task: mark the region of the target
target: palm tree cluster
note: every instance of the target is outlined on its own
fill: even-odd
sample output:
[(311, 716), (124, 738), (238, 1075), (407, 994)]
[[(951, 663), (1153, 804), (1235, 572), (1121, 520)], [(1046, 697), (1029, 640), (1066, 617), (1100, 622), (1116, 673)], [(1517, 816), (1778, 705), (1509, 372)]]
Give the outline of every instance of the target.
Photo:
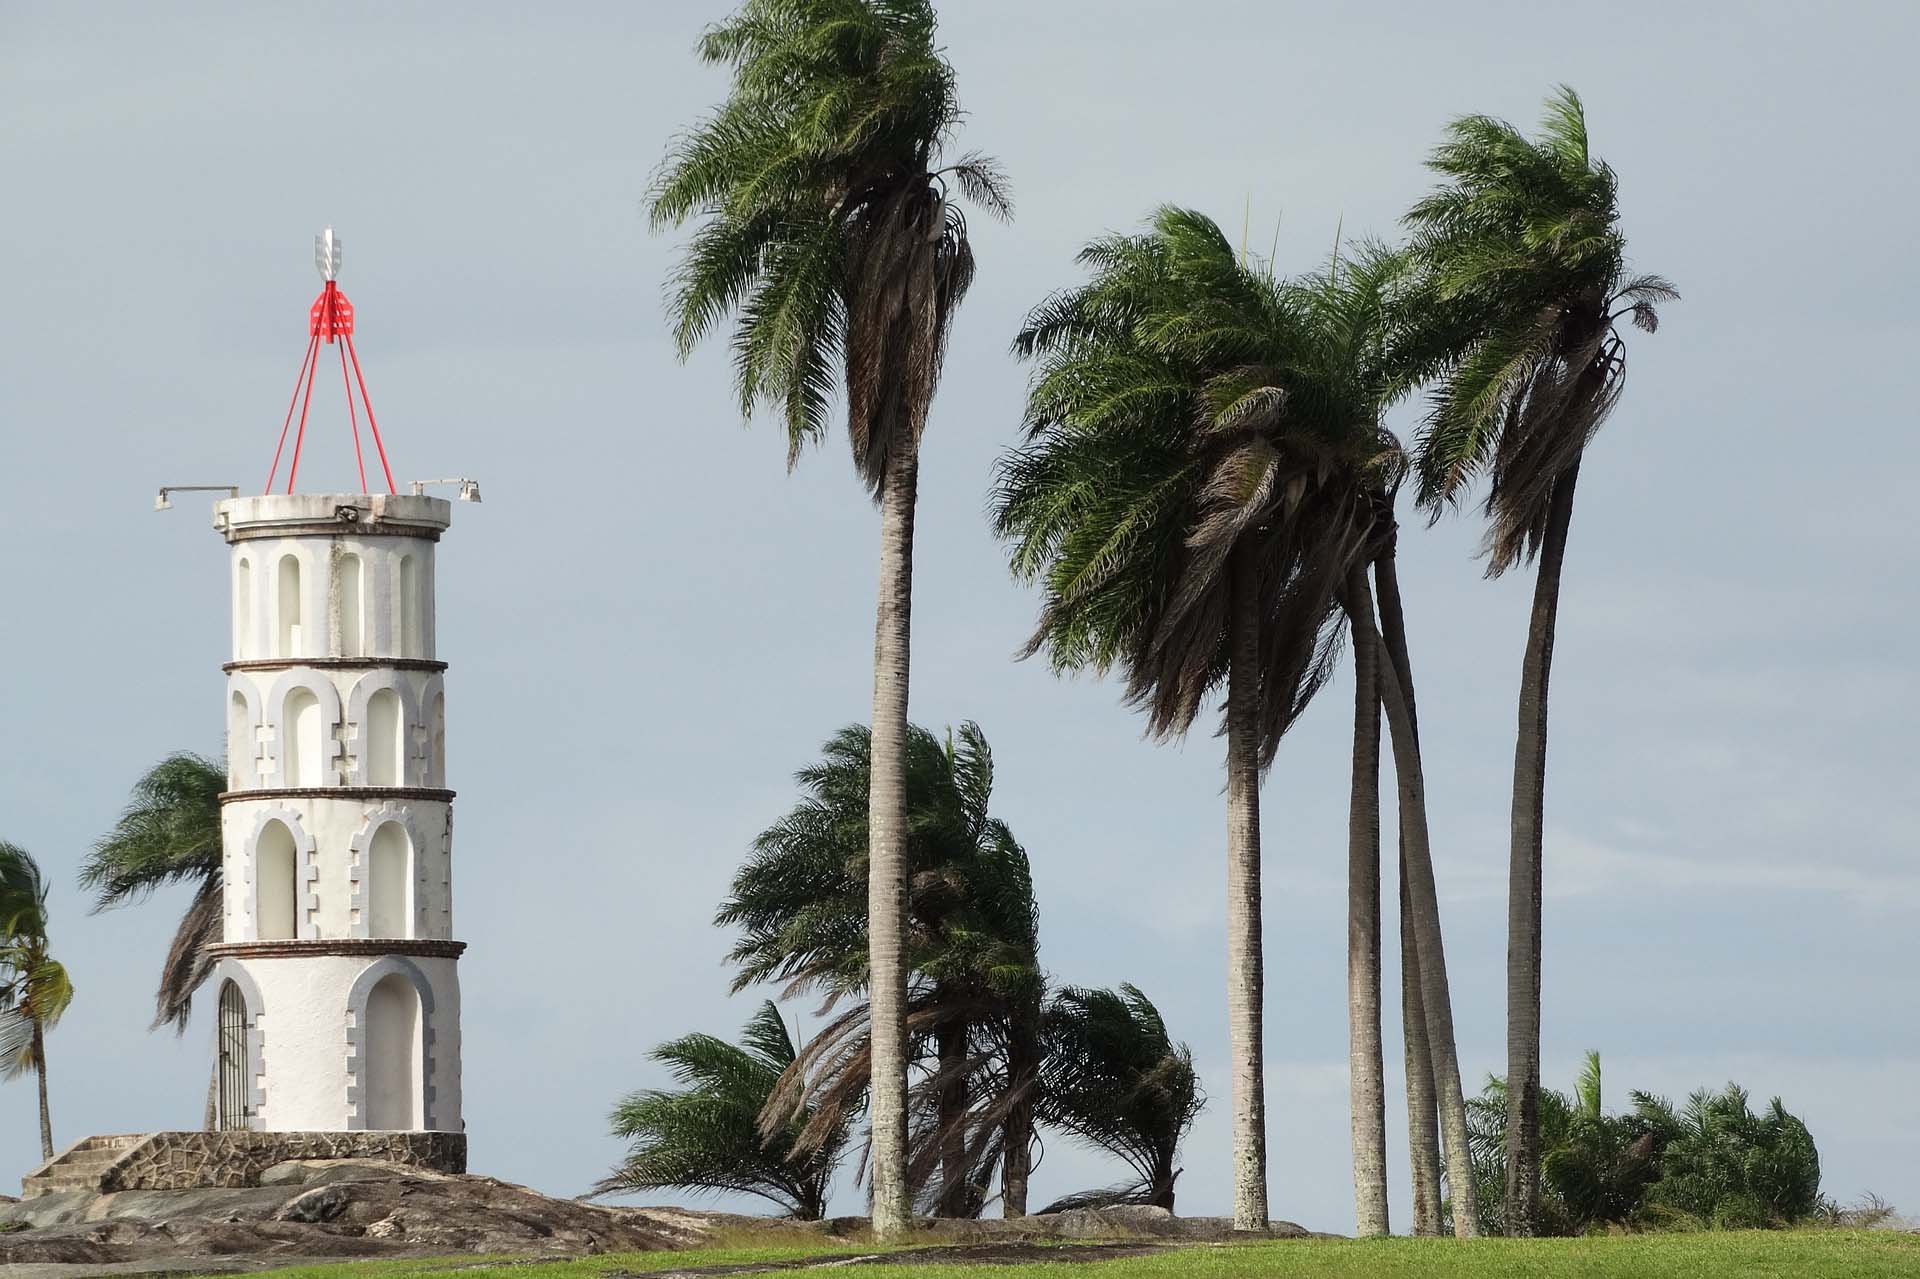
[[(1607, 1114), (1603, 1105), (1600, 1055), (1590, 1051), (1573, 1092), (1541, 1091), (1542, 1192), (1534, 1228), (1537, 1233), (1569, 1235), (1634, 1224), (1745, 1229), (1787, 1226), (1805, 1221), (1823, 1209), (1837, 1211), (1819, 1198), (1819, 1154), (1804, 1124), (1774, 1099), (1763, 1114), (1752, 1114), (1745, 1091), (1732, 1083), (1720, 1094), (1701, 1088), (1678, 1110), (1665, 1098), (1637, 1090), (1630, 1092), (1631, 1109), (1620, 1115)], [(1469, 1102), (1470, 1136), (1482, 1222), (1490, 1233), (1506, 1233), (1505, 1192), (1510, 1106), (1506, 1081), (1490, 1076), (1480, 1096)]]
[[(990, 809), (994, 775), (991, 750), (979, 727), (969, 722), (942, 738), (912, 725), (907, 732), (907, 895), (908, 1195), (916, 1210), (937, 1216), (978, 1217), (997, 1195), (1010, 1217), (1026, 1214), (1033, 1155), (1042, 1125), (1119, 1156), (1136, 1174), (1129, 1182), (1072, 1196), (1070, 1203), (1151, 1202), (1172, 1207), (1179, 1145), (1205, 1102), (1187, 1048), (1173, 1041), (1157, 1009), (1138, 988), (1050, 990), (1039, 960), (1039, 919), (1027, 853)], [(604, 1193), (670, 1187), (755, 1192), (798, 1216), (821, 1216), (827, 1187), (861, 1112), (871, 1110), (875, 1071), (866, 885), (871, 842), (867, 799), (874, 762), (870, 730), (856, 724), (827, 741), (820, 761), (797, 774), (803, 798), (759, 837), (717, 915), (719, 925), (738, 930), (734, 989), (775, 982), (782, 997), (815, 996), (824, 1025), (798, 1049), (771, 1000), (754, 1017), (739, 1048), (696, 1034), (656, 1051), (683, 1087), (632, 1094), (614, 1110), (614, 1131), (632, 1143), (628, 1159), (597, 1187)]]
[[(1090, 279), (1035, 306), (1013, 347), (1034, 368), (1021, 444), (1000, 465), (993, 515), (1016, 577), (1042, 587), (1041, 617), (1027, 647), (1061, 670), (1117, 671), (1155, 738), (1181, 737), (1218, 697), (1226, 765), (1229, 1011), (1236, 1225), (1267, 1227), (1259, 787), (1285, 736), (1351, 640), (1357, 679), (1349, 844), (1349, 991), (1355, 1188), (1361, 1233), (1387, 1231), (1381, 1019), (1379, 770), (1382, 717), (1395, 766), (1404, 1036), (1417, 1234), (1441, 1229), (1441, 1185), (1474, 1182), (1428, 831), (1412, 669), (1395, 563), (1398, 490), (1411, 479), (1418, 507), (1435, 519), (1485, 483), (1489, 574), (1538, 559), (1535, 600), (1522, 668), (1511, 817), (1508, 1001), (1509, 1124), (1502, 1219), (1515, 1234), (1532, 1231), (1539, 1197), (1540, 891), (1548, 684), (1562, 564), (1580, 460), (1624, 386), (1624, 321), (1651, 333), (1672, 285), (1628, 270), (1613, 170), (1591, 154), (1580, 99), (1561, 89), (1536, 137), (1487, 116), (1456, 119), (1429, 163), (1441, 183), (1406, 214), (1407, 244), (1336, 246), (1330, 262), (1292, 276), (1241, 251), (1203, 214), (1169, 205), (1139, 234), (1098, 238), (1081, 255)], [(699, 222), (672, 283), (670, 309), (682, 355), (730, 316), (740, 410), (769, 407), (784, 420), (789, 462), (826, 431), (835, 380), (841, 381), (856, 470), (881, 509), (881, 558), (869, 755), (864, 958), (809, 958), (775, 969), (802, 988), (863, 994), (819, 1051), (829, 1074), (853, 1061), (870, 1105), (875, 1228), (884, 1237), (900, 1231), (926, 1163), (967, 1168), (981, 1132), (960, 1122), (958, 1077), (945, 1066), (931, 1077), (953, 1095), (926, 1112), (908, 1098), (910, 1043), (931, 1036), (948, 1067), (984, 1054), (953, 1025), (936, 1026), (915, 955), (945, 925), (913, 876), (907, 700), (913, 516), (920, 446), (955, 312), (976, 265), (957, 194), (1002, 217), (1011, 207), (999, 167), (975, 153), (943, 161), (963, 115), (929, 0), (751, 0), (701, 39), (700, 56), (732, 71), (729, 98), (672, 146), (653, 188), (655, 226)], [(1409, 446), (1382, 427), (1389, 406), (1425, 391), (1425, 421)], [(1456, 1194), (1455, 1233), (1478, 1233), (1476, 1196)], [(990, 1004), (1008, 997), (975, 972), (955, 986)], [(946, 1210), (975, 1197), (950, 1175), (937, 1184)], [(1008, 1075), (1004, 1104), (1019, 1111), (1024, 1085)]]

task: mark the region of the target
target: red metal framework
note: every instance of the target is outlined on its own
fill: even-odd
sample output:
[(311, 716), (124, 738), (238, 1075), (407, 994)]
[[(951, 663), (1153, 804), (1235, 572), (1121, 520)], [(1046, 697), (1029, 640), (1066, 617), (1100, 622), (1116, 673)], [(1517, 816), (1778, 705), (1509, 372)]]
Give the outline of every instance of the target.
[[(354, 396), (356, 384), (390, 494), (397, 492), (353, 343), (354, 308), (333, 277), (339, 266), (339, 246), (330, 229), (316, 241), (316, 261), (326, 281), (322, 292), (309, 309), (309, 340), (276, 449), (265, 491), (272, 493), (289, 430), (293, 430), (295, 407), (300, 410), (286, 493), (293, 493), (301, 457), (321, 344), (335, 345), (339, 355), (361, 492), (368, 491)], [(350, 360), (353, 374), (347, 374)]]

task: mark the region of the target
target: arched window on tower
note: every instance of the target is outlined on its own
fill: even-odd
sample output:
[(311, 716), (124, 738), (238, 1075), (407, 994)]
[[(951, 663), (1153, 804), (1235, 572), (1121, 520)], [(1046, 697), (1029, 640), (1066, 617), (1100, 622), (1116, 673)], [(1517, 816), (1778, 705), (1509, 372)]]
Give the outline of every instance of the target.
[(357, 554), (347, 553), (339, 557), (336, 567), (335, 589), (338, 597), (339, 634), (336, 641), (339, 655), (346, 657), (359, 657), (365, 654), (363, 623), (363, 584), (362, 561)]
[(298, 902), (297, 847), (292, 831), (280, 820), (269, 820), (262, 828), (255, 846), (255, 879), (257, 899), (257, 937), (261, 940), (295, 939), (298, 935)]
[(252, 650), (253, 611), (252, 568), (249, 558), (242, 556), (237, 560), (234, 599), (234, 625), (233, 650), (236, 660), (247, 660), (253, 656)]
[(287, 694), (282, 710), (280, 728), (280, 785), (288, 787), (318, 787), (331, 782), (324, 775), (327, 759), (328, 728), (318, 697), (308, 688), (295, 688)]
[(302, 632), (301, 571), (299, 558), (292, 554), (282, 555), (278, 566), (276, 607), (277, 625), (277, 657), (286, 658), (301, 656)]
[(403, 784), (402, 768), (405, 757), (405, 721), (401, 703), (397, 692), (391, 688), (376, 690), (367, 701), (365, 726), (367, 759), (365, 774), (367, 784), (374, 786), (398, 786)]
[(390, 821), (378, 827), (371, 842), (368, 859), (368, 935), (375, 938), (408, 938), (412, 936), (412, 851), (410, 841), (401, 823)]
[(366, 1128), (374, 1130), (414, 1130), (420, 1128), (422, 1065), (421, 1005), (418, 993), (404, 975), (394, 972), (381, 979), (368, 994), (366, 1009), (365, 1058), (359, 1067)]
[(244, 789), (253, 784), (254, 737), (246, 696), (236, 688), (230, 695), (226, 751), (230, 789)]
[(422, 656), (422, 620), (419, 565), (415, 555), (401, 555), (399, 563), (398, 620), (399, 656), (403, 658), (416, 658)]

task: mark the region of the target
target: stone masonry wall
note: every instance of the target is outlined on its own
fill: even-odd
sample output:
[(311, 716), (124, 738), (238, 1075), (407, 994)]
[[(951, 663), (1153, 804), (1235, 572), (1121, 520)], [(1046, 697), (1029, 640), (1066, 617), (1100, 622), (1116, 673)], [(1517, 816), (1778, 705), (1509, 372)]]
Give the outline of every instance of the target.
[(156, 1133), (118, 1159), (102, 1176), (101, 1191), (236, 1188), (257, 1185), (259, 1175), (272, 1165), (291, 1160), (375, 1159), (451, 1173), (466, 1172), (467, 1142), (463, 1132), (364, 1131), (301, 1132), (183, 1131)]

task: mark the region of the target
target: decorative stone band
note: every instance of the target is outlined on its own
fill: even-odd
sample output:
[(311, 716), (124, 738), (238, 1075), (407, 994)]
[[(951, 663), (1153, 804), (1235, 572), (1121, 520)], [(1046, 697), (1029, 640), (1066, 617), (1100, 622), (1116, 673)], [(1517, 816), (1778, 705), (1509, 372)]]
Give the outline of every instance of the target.
[(226, 539), (230, 544), (251, 540), (276, 539), (295, 537), (328, 537), (351, 536), (358, 539), (373, 537), (391, 537), (439, 542), (443, 529), (407, 524), (398, 524), (389, 522), (349, 521), (336, 520), (326, 522), (308, 522), (236, 527), (225, 530)]
[(327, 956), (379, 956), (392, 955), (458, 958), (468, 946), (465, 942), (445, 940), (388, 938), (326, 938), (322, 939), (284, 939), (260, 941), (214, 943), (204, 948), (204, 954), (215, 960)]
[(332, 799), (380, 801), (397, 799), (448, 802), (455, 800), (456, 792), (446, 789), (407, 787), (370, 787), (334, 786), (330, 787), (297, 787), (242, 790), (222, 792), (218, 797), (221, 804), (260, 800), (309, 799)]
[(229, 662), (222, 666), (223, 672), (230, 673), (238, 671), (273, 671), (304, 667), (328, 669), (384, 669), (444, 672), (449, 668), (446, 662), (437, 660), (388, 657), (309, 657), (293, 658), (255, 659)]

